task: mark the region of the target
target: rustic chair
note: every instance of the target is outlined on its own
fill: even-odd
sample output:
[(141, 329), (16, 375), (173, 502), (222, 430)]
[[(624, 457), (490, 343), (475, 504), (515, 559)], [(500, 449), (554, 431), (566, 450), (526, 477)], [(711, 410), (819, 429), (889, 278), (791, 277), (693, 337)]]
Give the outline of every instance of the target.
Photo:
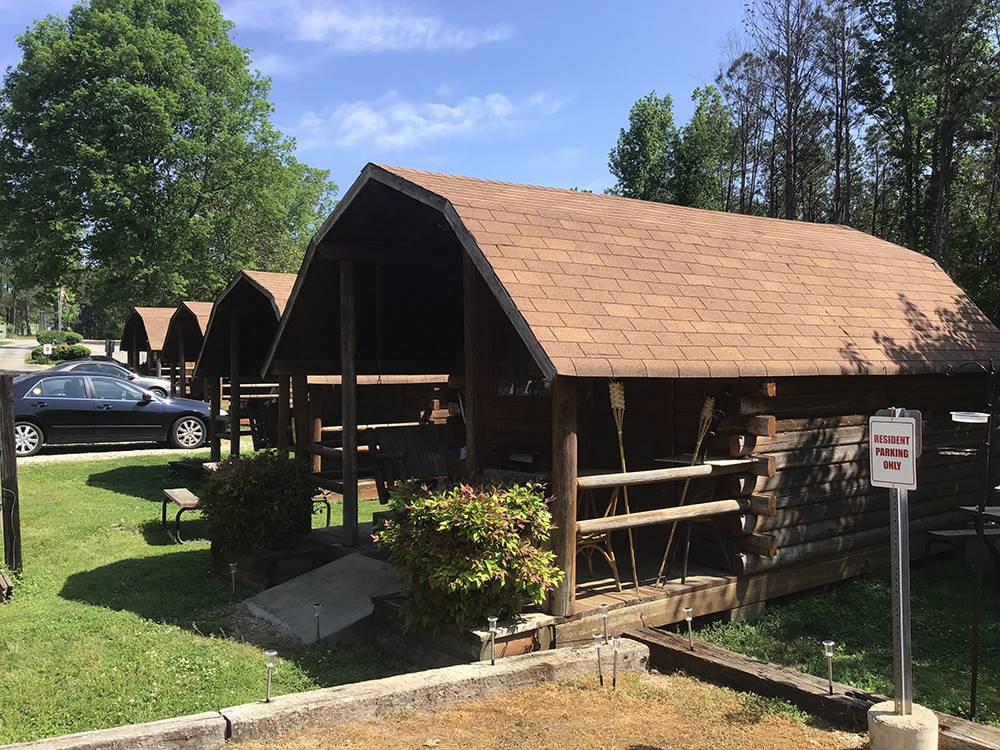
[(397, 483), (407, 481), (435, 482), (448, 478), (447, 454), (444, 425), (422, 424), (416, 425), (371, 428), (368, 432), (369, 452), (379, 499), (382, 504), (388, 503), (390, 493)]
[[(593, 557), (596, 552), (602, 555), (608, 564), (619, 592), (623, 591), (611, 538), (611, 532), (607, 531), (578, 534), (576, 545), (577, 555), (584, 555), (587, 563), (589, 575), (594, 577), (593, 562)], [(621, 486), (616, 486), (601, 517), (616, 515)], [(588, 519), (597, 517), (596, 505), (593, 491), (587, 491), (586, 496), (586, 502), (585, 506)]]

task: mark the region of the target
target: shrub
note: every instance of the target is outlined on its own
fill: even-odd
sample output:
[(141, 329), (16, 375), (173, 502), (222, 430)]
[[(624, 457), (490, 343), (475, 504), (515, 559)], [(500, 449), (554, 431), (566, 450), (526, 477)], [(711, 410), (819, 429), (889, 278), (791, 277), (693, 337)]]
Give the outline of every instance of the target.
[(280, 455), (277, 451), (269, 450), (229, 459), (220, 464), (218, 470), (204, 483), (200, 496), (211, 539), (226, 550), (241, 552), (282, 549), (291, 545), (295, 537), (309, 531), (311, 527), (312, 498), (315, 488), (303, 463)]
[(63, 344), (74, 345), (79, 344), (82, 340), (82, 336), (74, 331), (68, 330), (48, 330), (40, 332), (36, 335), (36, 339), (40, 345), (49, 344), (54, 346)]
[(91, 355), (90, 351), (87, 347), (79, 345), (59, 344), (53, 346), (51, 355), (45, 355), (43, 345), (36, 346), (32, 351), (29, 361), (39, 364), (48, 364), (54, 362), (78, 359), (87, 357)]
[(407, 624), (434, 627), (450, 624), (483, 626), (488, 616), (512, 617), (529, 604), (541, 604), (549, 592), (564, 575), (556, 566), (554, 553), (543, 548), (550, 535), (551, 519), (541, 485), (529, 484), (505, 488), (458, 485), (437, 492), (413, 485), (403, 485), (393, 494), (389, 505), (394, 512), (377, 537), (410, 588), (411, 597), (407, 611)]

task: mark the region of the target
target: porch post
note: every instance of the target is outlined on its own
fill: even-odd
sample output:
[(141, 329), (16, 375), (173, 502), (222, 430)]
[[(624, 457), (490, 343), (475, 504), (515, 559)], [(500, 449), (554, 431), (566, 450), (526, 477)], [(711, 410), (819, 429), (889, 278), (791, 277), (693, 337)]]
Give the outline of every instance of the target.
[(186, 384), (187, 380), (186, 363), (184, 341), (183, 325), (178, 329), (178, 342), (179, 376), (179, 390), (181, 399), (187, 396)]
[(157, 378), (162, 377), (162, 351), (157, 353), (155, 360), (155, 374)]
[(278, 380), (278, 449), (282, 456), (287, 457), (289, 449), (290, 412), (289, 408), (290, 404), (290, 378), (286, 375), (279, 375)]
[[(314, 385), (308, 387), (309, 397), (309, 423), (308, 442), (316, 444), (322, 442), (322, 417), (324, 400), (320, 385)], [(318, 473), (322, 471), (322, 456), (315, 454), (311, 454), (310, 459), (312, 473)]]
[(342, 537), (344, 546), (356, 546), (358, 542), (357, 451), (357, 421), (355, 351), (355, 338), (354, 269), (351, 261), (340, 261), (340, 298), (341, 328), (340, 332), (341, 354), (342, 440), (342, 477), (343, 485), (342, 506), (343, 514)]
[(294, 430), (294, 444), (296, 457), (302, 459), (306, 458), (304, 447), (307, 441), (308, 407), (308, 392), (307, 375), (295, 375), (291, 377), (292, 395), (292, 402)]
[(170, 365), (170, 396), (173, 397), (177, 396), (177, 370), (176, 365)]
[(230, 321), (230, 424), (231, 437), (230, 442), (230, 456), (236, 456), (240, 455), (240, 378), (239, 345), (239, 331), (238, 320), (234, 313)]
[(218, 422), (221, 410), (221, 379), (218, 377), (213, 377), (204, 381), (208, 389), (210, 389), (210, 421), (209, 430), (210, 452), (210, 461), (217, 462), (221, 460), (221, 437), (218, 428)]
[(552, 482), (550, 490), (554, 498), (552, 544), (558, 567), (566, 573), (563, 581), (551, 594), (551, 614), (558, 616), (565, 616), (571, 613), (575, 599), (576, 577), (576, 539), (578, 462), (577, 439), (577, 384), (573, 379), (557, 375), (552, 382)]
[(485, 410), (489, 385), (487, 378), (492, 366), (492, 346), (485, 294), (489, 293), (471, 259), (464, 254), (463, 271), (464, 362), (464, 380), (465, 398), (463, 404), (466, 438), (466, 470), (468, 475), (474, 475), (485, 467), (487, 461), (485, 441), (485, 430), (489, 417)]

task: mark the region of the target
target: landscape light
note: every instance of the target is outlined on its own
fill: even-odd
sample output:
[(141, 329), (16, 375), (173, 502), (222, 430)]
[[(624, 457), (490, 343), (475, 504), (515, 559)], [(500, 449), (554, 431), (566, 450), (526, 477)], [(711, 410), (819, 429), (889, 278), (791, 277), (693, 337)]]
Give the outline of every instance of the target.
[(276, 663), (277, 652), (274, 650), (266, 650), (264, 653), (265, 657), (266, 669), (267, 674), (266, 681), (266, 686), (264, 702), (269, 703), (271, 698), (272, 682), (272, 673)]
[(600, 612), (602, 619), (603, 640), (604, 644), (608, 643), (608, 604), (600, 604)]
[(236, 580), (237, 564), (238, 563), (234, 562), (229, 563), (229, 568), (231, 579), (232, 592), (235, 597), (236, 594)]
[(618, 634), (611, 639), (611, 644), (613, 652), (612, 689), (616, 689), (617, 673), (617, 668), (618, 654), (621, 638)]
[(834, 654), (835, 642), (831, 640), (824, 640), (822, 643), (825, 657), (826, 655), (828, 670), (828, 680), (829, 694), (834, 694), (833, 677), (833, 668), (832, 663)]
[(315, 626), (316, 640), (317, 644), (321, 639), (320, 628), (320, 611), (322, 607), (321, 603), (318, 602), (313, 604), (314, 612)]
[(488, 617), (488, 626), (490, 635), (491, 655), (491, 665), (495, 665), (495, 659), (496, 653), (495, 649), (497, 632), (497, 625), (498, 619), (496, 616)]
[(962, 423), (968, 423), (983, 424), (989, 422), (989, 414), (981, 412), (957, 411), (952, 411), (950, 413), (953, 422)]
[(687, 630), (689, 643), (689, 650), (693, 652), (693, 637), (692, 624), (693, 618), (692, 613), (693, 611), (691, 607), (685, 607), (682, 609), (687, 626)]
[(597, 661), (597, 668), (600, 686), (604, 687), (604, 682), (602, 664), (602, 648), (603, 636), (601, 632), (593, 633), (593, 641), (596, 647)]

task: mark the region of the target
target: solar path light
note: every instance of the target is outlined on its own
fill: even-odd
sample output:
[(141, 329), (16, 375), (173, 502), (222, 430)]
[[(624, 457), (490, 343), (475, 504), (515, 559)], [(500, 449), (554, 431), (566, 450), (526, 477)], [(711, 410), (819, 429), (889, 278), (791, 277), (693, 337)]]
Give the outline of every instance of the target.
[(264, 652), (266, 668), (266, 685), (264, 701), (265, 703), (269, 703), (271, 699), (272, 683), (272, 673), (276, 663), (277, 652), (274, 650), (268, 650)]
[(488, 626), (490, 637), (491, 659), (491, 665), (495, 665), (496, 648), (495, 650), (497, 632), (498, 628), (497, 627), (498, 617), (492, 616), (488, 618)]
[(607, 604), (600, 604), (600, 613), (602, 618), (603, 640), (604, 643), (608, 643), (608, 610), (609, 608)]
[(616, 635), (611, 638), (611, 644), (613, 656), (612, 683), (612, 689), (616, 689), (617, 675), (617, 668), (618, 656), (621, 638), (620, 636)]
[(322, 604), (318, 602), (313, 604), (315, 625), (315, 638), (317, 643), (321, 640), (320, 626), (320, 612), (322, 608)]
[(595, 632), (593, 635), (593, 641), (596, 647), (597, 665), (597, 669), (600, 686), (604, 687), (604, 682), (602, 662), (602, 649), (603, 635), (599, 632)]
[(691, 607), (683, 607), (684, 618), (686, 622), (689, 645), (689, 650), (693, 652), (693, 637), (692, 624), (693, 618), (692, 613), (693, 611)]
[(833, 675), (833, 659), (835, 646), (835, 642), (831, 640), (824, 640), (822, 643), (825, 656), (827, 660), (828, 686), (829, 693), (831, 696), (834, 692)]

